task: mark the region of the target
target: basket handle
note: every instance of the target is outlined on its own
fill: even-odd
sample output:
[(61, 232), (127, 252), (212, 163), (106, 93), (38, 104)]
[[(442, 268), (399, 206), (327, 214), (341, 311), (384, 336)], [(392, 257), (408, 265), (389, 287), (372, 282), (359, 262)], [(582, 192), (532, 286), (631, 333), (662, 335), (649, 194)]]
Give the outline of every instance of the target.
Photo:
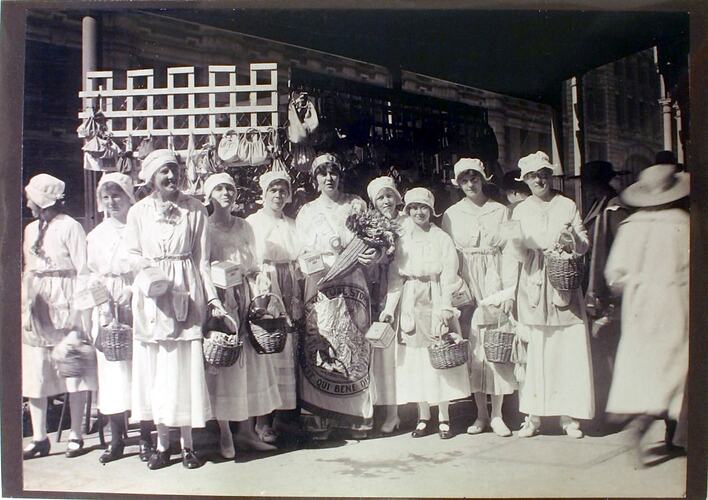
[(275, 293), (269, 292), (259, 294), (253, 297), (250, 302), (248, 307), (249, 313), (251, 310), (255, 300), (260, 297), (267, 296), (275, 297), (281, 305), (284, 316), (285, 317), (289, 327), (292, 326), (292, 321), (288, 313), (284, 303), (281, 297)]

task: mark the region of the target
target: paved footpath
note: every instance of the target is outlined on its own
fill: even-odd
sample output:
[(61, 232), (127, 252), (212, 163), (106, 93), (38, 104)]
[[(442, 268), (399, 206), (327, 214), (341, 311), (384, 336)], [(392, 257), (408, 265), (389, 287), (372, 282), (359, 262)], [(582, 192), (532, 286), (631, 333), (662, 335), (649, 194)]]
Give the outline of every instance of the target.
[[(196, 445), (209, 460), (202, 468), (190, 471), (183, 468), (175, 454), (174, 465), (158, 471), (150, 471), (137, 457), (137, 430), (131, 430), (125, 458), (104, 466), (97, 462), (101, 453), (95, 433), (86, 440), (88, 453), (69, 460), (63, 456), (66, 432), (61, 443), (53, 444), (51, 456), (24, 462), (24, 484), (30, 495), (42, 498), (41, 492), (33, 495), (31, 491), (60, 491), (100, 493), (141, 493), (195, 495), (286, 496), (475, 497), (537, 497), (590, 496), (681, 497), (685, 490), (686, 458), (676, 457), (645, 469), (635, 468), (628, 434), (624, 432), (575, 440), (563, 435), (541, 435), (530, 439), (498, 437), (491, 433), (475, 436), (463, 434), (469, 418), (453, 414), (453, 419), (458, 419), (461, 433), (443, 442), (436, 434), (413, 440), (409, 433), (416, 417), (407, 415), (405, 429), (392, 436), (358, 441), (342, 439), (291, 446), (273, 453), (238, 452), (235, 463), (217, 458), (215, 436), (203, 430), (195, 434)], [(657, 423), (649, 432), (647, 444), (658, 444), (663, 435), (663, 423)]]

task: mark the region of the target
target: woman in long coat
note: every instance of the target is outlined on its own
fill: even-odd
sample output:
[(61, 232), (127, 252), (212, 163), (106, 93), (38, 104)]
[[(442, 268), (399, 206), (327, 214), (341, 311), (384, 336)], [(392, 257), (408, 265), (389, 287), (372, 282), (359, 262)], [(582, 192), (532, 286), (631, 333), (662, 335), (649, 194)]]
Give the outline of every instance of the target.
[[(385, 407), (385, 417), (380, 429), (383, 434), (388, 434), (394, 431), (400, 424), (397, 408), (395, 375), (396, 371), (396, 341), (388, 347), (374, 350), (373, 373), (375, 381), (376, 393), (375, 405)], [(397, 222), (400, 235), (404, 230), (409, 217), (403, 212), (398, 209), (402, 203), (402, 198), (396, 187), (393, 178), (385, 175), (374, 179), (367, 185), (367, 193), (373, 208), (386, 217)], [(388, 285), (388, 270), (392, 257), (382, 254), (380, 260), (377, 265), (367, 268), (366, 273), (372, 286), (372, 316), (377, 319), (384, 307)]]
[[(262, 190), (263, 208), (245, 219), (250, 226), (255, 238), (256, 260), (268, 291), (280, 297), (291, 320), (298, 323), (302, 320), (304, 312), (302, 298), (302, 281), (297, 259), (300, 252), (300, 244), (294, 220), (284, 215), (283, 210), (291, 200), (291, 182), (286, 172), (275, 172), (264, 173), (258, 181)], [(277, 407), (272, 429), (267, 425), (257, 427), (257, 432), (264, 437), (269, 436), (274, 437), (273, 433), (293, 426), (285, 417), (286, 413), (294, 414), (297, 405), (295, 361), (296, 355), (297, 337), (293, 334), (288, 336), (284, 351), (270, 355), (276, 367), (281, 404)]]
[(449, 331), (452, 338), (460, 342), (459, 311), (451, 305), (452, 292), (459, 287), (461, 280), (458, 274), (458, 257), (452, 238), (430, 221), (434, 213), (434, 198), (431, 192), (424, 188), (414, 188), (406, 192), (404, 211), (411, 217), (410, 225), (398, 241), (394, 259), (389, 268), (388, 292), (384, 309), (379, 320), (394, 323), (399, 341), (396, 363), (396, 398), (398, 404), (418, 403), (418, 423), (412, 435), (415, 439), (434, 432), (429, 425), (431, 416), (430, 405), (439, 405), (438, 433), (441, 439), (452, 438), (449, 413), (449, 402), (454, 399), (466, 398), (471, 393), (467, 365), (444, 369), (435, 369), (431, 364), (427, 348)]
[[(498, 326), (500, 321), (507, 322), (508, 316), (499, 308), (480, 305), (480, 302), (515, 285), (518, 267), (517, 261), (503, 262), (503, 252), (506, 242), (502, 235), (502, 228), (508, 219), (508, 212), (505, 206), (488, 198), (484, 191), (484, 185), (488, 180), (482, 162), (477, 159), (462, 158), (454, 166), (455, 177), (453, 184), (458, 185), (465, 194), (464, 198), (449, 208), (443, 215), (442, 227), (453, 239), (462, 263), (460, 273), (469, 288), (476, 306), (470, 323), (462, 324), (463, 334), (467, 333), (472, 343), (469, 363), (471, 388), (475, 396), (478, 411), (476, 420), (468, 429), (468, 433), (477, 434), (485, 431), (489, 426), (497, 434), (504, 437), (510, 436), (511, 432), (503, 420), (501, 411), (504, 395), (513, 393), (517, 387), (512, 363), (492, 363), (486, 359), (483, 346), (483, 329)], [(491, 399), (492, 407), (491, 420), (487, 408), (487, 394)], [(465, 333), (465, 328), (472, 330)]]
[(189, 469), (200, 467), (203, 461), (193, 451), (192, 428), (205, 426), (211, 415), (202, 351), (202, 331), (208, 303), (220, 314), (226, 314), (210, 279), (209, 252), (206, 209), (198, 200), (179, 191), (179, 168), (177, 158), (171, 150), (161, 149), (152, 152), (143, 161), (140, 177), (152, 187), (152, 193), (135, 204), (129, 211), (124, 239), (135, 272), (156, 267), (167, 279), (169, 286), (166, 292), (155, 297), (148, 296), (138, 285), (138, 273), (132, 300), (134, 345), (133, 349), (132, 420), (154, 420), (157, 427), (157, 448), (147, 462), (150, 469), (159, 469), (170, 464), (169, 427), (180, 427), (183, 466)]
[[(105, 212), (105, 219), (87, 235), (87, 263), (93, 280), (100, 282), (108, 291), (109, 301), (94, 308), (91, 317), (91, 332), (95, 342), (101, 329), (115, 319), (122, 324), (132, 325), (132, 312), (130, 305), (132, 294), (131, 286), (134, 277), (123, 241), (128, 211), (135, 202), (132, 179), (126, 175), (116, 172), (104, 174), (97, 185), (97, 199), (99, 212)], [(109, 419), (111, 431), (111, 443), (98, 460), (104, 464), (123, 457), (126, 412), (131, 410), (131, 380), (132, 360), (108, 361), (100, 350), (97, 354), (98, 379), (99, 385), (97, 408)], [(146, 462), (149, 458), (151, 422), (142, 421), (140, 432), (140, 459)]]
[[(241, 357), (233, 366), (209, 369), (208, 381), (213, 413), (220, 425), (220, 451), (224, 458), (234, 458), (235, 452), (233, 438), (229, 428), (229, 421), (239, 422), (235, 439), (240, 448), (262, 451), (275, 450), (274, 439), (267, 438), (262, 431), (258, 436), (256, 427), (259, 422), (262, 430), (265, 426), (265, 417), (282, 405), (279, 389), (275, 357), (258, 353), (247, 338), (242, 347)], [(218, 294), (230, 316), (241, 325), (247, 320), (249, 306), (254, 295), (258, 271), (255, 236), (251, 226), (244, 220), (232, 214), (231, 210), (235, 197), (236, 184), (228, 172), (208, 176), (204, 184), (205, 200), (212, 212), (208, 220), (207, 230), (210, 243), (209, 259), (211, 263), (228, 261), (238, 265), (243, 277), (240, 285), (218, 290)]]
[[(306, 324), (299, 382), (303, 409), (312, 413), (302, 415), (305, 425), (315, 438), (326, 438), (333, 427), (339, 426), (349, 429), (355, 437), (363, 437), (371, 427), (374, 396), (370, 370), (372, 354), (370, 345), (364, 336), (371, 324), (371, 311), (369, 287), (362, 270), (357, 268), (345, 275), (322, 284), (317, 284), (335, 262), (339, 253), (352, 241), (354, 235), (346, 226), (346, 219), (353, 211), (366, 211), (366, 204), (359, 196), (340, 192), (341, 166), (337, 158), (330, 154), (322, 154), (314, 160), (311, 167), (313, 178), (320, 194), (315, 200), (303, 206), (296, 217), (296, 225), (303, 249), (303, 257), (321, 264), (302, 270), (306, 273), (304, 294)], [(368, 249), (357, 257), (364, 266), (372, 264), (377, 258), (375, 249)], [(331, 320), (336, 317), (343, 319), (335, 324)]]
[(33, 438), (23, 451), (23, 459), (47, 455), (51, 448), (46, 428), (47, 397), (68, 392), (71, 412), (71, 425), (70, 436), (65, 455), (70, 458), (80, 455), (83, 448), (82, 423), (87, 391), (97, 390), (96, 369), (94, 364), (90, 365), (81, 377), (61, 378), (52, 357), (53, 350), (71, 330), (82, 330), (83, 324), (79, 313), (73, 310), (72, 303), (75, 291), (83, 286), (87, 279), (86, 256), (86, 235), (80, 223), (62, 212), (65, 182), (47, 174), (39, 174), (31, 178), (26, 188), (27, 205), (37, 219), (25, 227), (23, 240), (24, 273), (23, 277), (22, 394), (29, 399), (30, 416), (33, 426)]
[(658, 164), (641, 171), (638, 181), (619, 195), (625, 205), (640, 209), (623, 221), (615, 238), (605, 270), (605, 276), (609, 287), (617, 294), (622, 293), (621, 334), (607, 408), (609, 413), (633, 416), (632, 428), (638, 451), (641, 438), (654, 418), (669, 418), (679, 421), (674, 443), (685, 447), (685, 414), (681, 415), (688, 370), (689, 242), (689, 214), (676, 203), (689, 195), (689, 174), (676, 172), (676, 165)]
[(539, 151), (520, 159), (521, 177), (531, 190), (532, 196), (518, 204), (513, 211), (512, 220), (520, 221), (521, 237), (513, 240), (521, 260), (521, 268), (517, 291), (518, 327), (524, 329), (529, 339), (527, 357), (526, 379), (520, 388), (520, 411), (529, 414), (517, 435), (530, 438), (540, 432), (540, 416), (561, 416), (560, 422), (565, 434), (575, 438), (584, 437), (577, 419), (592, 419), (594, 412), (592, 370), (586, 316), (580, 289), (572, 291), (556, 291), (547, 278), (544, 250), (552, 250), (557, 244), (573, 248), (577, 254), (583, 254), (589, 249), (589, 239), (574, 202), (552, 189), (550, 183), (553, 167), (545, 153)]

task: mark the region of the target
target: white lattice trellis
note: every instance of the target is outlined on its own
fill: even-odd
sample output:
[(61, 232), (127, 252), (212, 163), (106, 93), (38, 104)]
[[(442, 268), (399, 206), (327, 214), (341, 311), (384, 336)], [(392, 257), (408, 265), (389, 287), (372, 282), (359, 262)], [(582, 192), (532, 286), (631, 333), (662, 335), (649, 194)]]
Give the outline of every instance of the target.
[[(114, 89), (114, 71), (95, 71), (87, 73), (85, 89), (78, 94), (81, 99), (98, 99), (110, 132), (115, 138), (165, 137), (173, 141), (172, 145), (177, 153), (185, 154), (188, 135), (193, 135), (197, 144), (201, 144), (211, 134), (218, 135), (230, 130), (244, 132), (252, 128), (262, 131), (278, 127), (278, 76), (277, 63), (253, 63), (249, 67), (250, 80), (249, 84), (237, 84), (236, 66), (227, 65), (214, 65), (207, 67), (208, 81), (205, 85), (198, 85), (195, 67), (177, 67), (167, 68), (166, 87), (156, 87), (154, 69), (127, 70), (124, 89)], [(77, 116), (83, 120), (91, 116), (91, 110), (87, 109)], [(174, 143), (175, 138), (180, 138), (180, 146)], [(218, 82), (227, 79), (227, 83)], [(185, 84), (178, 84), (178, 79)]]

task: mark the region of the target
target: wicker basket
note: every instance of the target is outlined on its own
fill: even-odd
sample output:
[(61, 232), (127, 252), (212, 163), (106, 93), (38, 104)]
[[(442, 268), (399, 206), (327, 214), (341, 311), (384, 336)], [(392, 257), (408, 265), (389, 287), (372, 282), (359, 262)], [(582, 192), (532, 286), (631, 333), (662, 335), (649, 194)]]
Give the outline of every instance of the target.
[(55, 362), (59, 376), (66, 378), (80, 377), (86, 373), (88, 368), (91, 364), (95, 364), (95, 351), (92, 345), (85, 341), (75, 348), (71, 348), (62, 356), (55, 359)]
[(488, 329), (484, 331), (484, 336), (483, 345), (485, 357), (487, 361), (495, 363), (506, 363), (510, 362), (514, 343), (515, 333), (507, 331), (503, 328), (498, 327)]
[(583, 256), (564, 252), (545, 252), (545, 257), (546, 273), (550, 283), (557, 291), (564, 291), (575, 290), (580, 288), (583, 276)]
[(428, 346), (428, 352), (431, 364), (436, 369), (445, 369), (452, 368), (463, 365), (468, 360), (468, 340), (464, 339), (457, 343), (450, 343), (442, 341)]
[(238, 332), (238, 326), (235, 320), (228, 315), (223, 318), (212, 318), (207, 322), (206, 331), (203, 341), (203, 352), (205, 360), (209, 365), (219, 368), (232, 366), (237, 360), (241, 354), (243, 343), (243, 338)]
[[(250, 340), (255, 350), (260, 354), (272, 354), (282, 352), (287, 342), (287, 336), (291, 329), (292, 325), (281, 298), (277, 294), (267, 293), (254, 297), (249, 306), (247, 322), (246, 325), (248, 329)], [(283, 316), (276, 318), (260, 318), (255, 315), (253, 310), (254, 304), (268, 297), (272, 297), (279, 301), (283, 312)]]

